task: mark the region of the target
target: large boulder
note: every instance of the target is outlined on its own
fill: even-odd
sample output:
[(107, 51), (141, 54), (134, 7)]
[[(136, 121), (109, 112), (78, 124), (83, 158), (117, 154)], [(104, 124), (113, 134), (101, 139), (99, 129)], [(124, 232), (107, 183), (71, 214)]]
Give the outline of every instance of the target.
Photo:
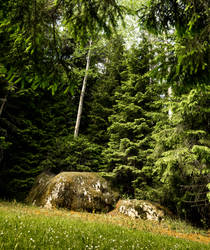
[(119, 200), (114, 211), (114, 213), (121, 213), (130, 217), (134, 218), (138, 218), (156, 221), (160, 221), (164, 219), (165, 216), (172, 216), (172, 213), (167, 209), (156, 203), (151, 202), (149, 201), (132, 199), (130, 200)]
[(118, 197), (118, 193), (112, 190), (108, 182), (97, 173), (85, 172), (63, 172), (57, 175), (54, 175), (50, 173), (43, 173), (37, 177), (35, 183), (26, 200), (29, 203), (47, 208), (60, 207), (69, 209), (77, 211), (87, 211), (91, 212), (94, 211), (107, 212), (111, 210), (115, 205), (117, 201)]

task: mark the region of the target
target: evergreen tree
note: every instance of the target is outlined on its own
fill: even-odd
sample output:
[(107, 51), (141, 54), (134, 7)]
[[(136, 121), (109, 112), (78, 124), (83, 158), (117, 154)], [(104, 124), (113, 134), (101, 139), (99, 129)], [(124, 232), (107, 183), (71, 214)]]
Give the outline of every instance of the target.
[(180, 98), (172, 97), (165, 105), (166, 113), (169, 108), (172, 110), (172, 115), (166, 119), (158, 122), (153, 133), (153, 137), (155, 140), (155, 146), (153, 154), (150, 156), (155, 164), (152, 170), (154, 177), (153, 181), (159, 184), (158, 194), (161, 202), (172, 209), (176, 213), (195, 222), (203, 223), (204, 226), (210, 224), (209, 209), (209, 202), (206, 196), (208, 192), (207, 185), (210, 179), (210, 150), (209, 111), (209, 87), (205, 89), (192, 89), (189, 94), (182, 95)]
[[(63, 39), (63, 33), (62, 28), (67, 31), (68, 39), (72, 38), (76, 41), (85, 45), (90, 36), (96, 37), (97, 33), (102, 30), (107, 35), (111, 33), (112, 28), (116, 26), (118, 17), (121, 16), (122, 10), (115, 0), (102, 2), (95, 0), (90, 3), (86, 1), (68, 0), (64, 1), (36, 0), (31, 1), (15, 0), (0, 0), (1, 6), (0, 17), (1, 21), (0, 28), (0, 41), (1, 39), (0, 50), (1, 54), (0, 61), (0, 74), (5, 73), (4, 78), (8, 81), (11, 86), (15, 86), (20, 81), (25, 88), (33, 86), (35, 89), (39, 86), (46, 88), (51, 88), (53, 92), (57, 89), (63, 79), (63, 73), (68, 78), (72, 69), (63, 54), (63, 48), (65, 48), (65, 39)], [(68, 54), (68, 60), (72, 55)]]
[(10, 198), (23, 199), (33, 183), (34, 177), (46, 168), (49, 169), (51, 165), (45, 166), (39, 164), (48, 157), (48, 153), (52, 148), (56, 137), (68, 135), (71, 127), (74, 125), (74, 121), (69, 118), (73, 116), (73, 103), (63, 94), (57, 94), (56, 96), (52, 96), (49, 92), (40, 91), (39, 96), (32, 90), (20, 90), (13, 93), (9, 93), (7, 97), (8, 100), (2, 116), (0, 119), (0, 126), (2, 135), (5, 137), (6, 147), (4, 145), (4, 153), (1, 162), (0, 181), (2, 197)]
[[(153, 101), (154, 101), (160, 98), (157, 89), (156, 84), (152, 82), (146, 74), (149, 70), (152, 57), (151, 46), (147, 39), (145, 37), (138, 48), (134, 48), (128, 53), (126, 62), (127, 70), (121, 74), (126, 76), (127, 80), (122, 82), (120, 89), (116, 91), (115, 95), (116, 101), (116, 105), (114, 105), (114, 114), (109, 117), (111, 124), (108, 130), (110, 137), (108, 147), (104, 152), (104, 156), (107, 161), (107, 171), (114, 171), (116, 183), (121, 184), (122, 192), (133, 196), (138, 184), (137, 178), (143, 177), (146, 172), (146, 167), (148, 163), (146, 159), (148, 152), (150, 149), (150, 138), (153, 125), (154, 127), (154, 122), (150, 116), (150, 112), (155, 110), (158, 107), (153, 107)], [(147, 182), (146, 178), (150, 176), (144, 176), (144, 181)]]
[(86, 104), (88, 107), (86, 122), (87, 121), (88, 125), (84, 132), (88, 137), (91, 141), (97, 143), (98, 145), (105, 146), (108, 141), (109, 137), (107, 133), (107, 129), (109, 125), (108, 117), (113, 113), (113, 106), (115, 102), (115, 98), (114, 94), (116, 89), (120, 87), (122, 80), (121, 72), (126, 68), (123, 64), (124, 56), (124, 49), (123, 38), (117, 35), (108, 40), (104, 40), (102, 45), (95, 48), (96, 58), (97, 56), (96, 67), (96, 74), (95, 83), (92, 83), (89, 96)]
[[(210, 20), (210, 2), (207, 0), (199, 0), (195, 1), (191, 0), (179, 0), (181, 1), (173, 0), (149, 0), (147, 4), (142, 7), (139, 14), (140, 16), (140, 21), (153, 33), (158, 34), (173, 33), (174, 35), (172, 46), (168, 47), (169, 51), (167, 53), (168, 61), (164, 62), (163, 67), (168, 69), (164, 77), (169, 85), (170, 87), (172, 84), (174, 93), (178, 94), (185, 93), (197, 86), (209, 85), (210, 73), (209, 61), (210, 55), (210, 48), (209, 44), (210, 40), (209, 30)], [(168, 59), (172, 56), (173, 60)]]
[(153, 136), (155, 140), (155, 149), (152, 155), (155, 163), (154, 172), (154, 182), (160, 183), (158, 192), (163, 202), (180, 215), (192, 220), (197, 220), (189, 215), (193, 213), (199, 216), (197, 222), (202, 220), (203, 224), (209, 224), (209, 204), (207, 198), (207, 186), (209, 182), (209, 108), (208, 110), (209, 91), (208, 87), (210, 74), (209, 67), (209, 22), (209, 1), (204, 0), (194, 1), (176, 1), (159, 0), (155, 1), (148, 1), (148, 5), (143, 7), (144, 11), (142, 12), (141, 19), (148, 29), (156, 34), (173, 33), (165, 42), (164, 48), (164, 53), (160, 54), (156, 57), (158, 63), (154, 70), (154, 75), (169, 86), (172, 86), (173, 97), (168, 100), (164, 99), (166, 111), (165, 116), (169, 110), (173, 112), (168, 118), (157, 123)]

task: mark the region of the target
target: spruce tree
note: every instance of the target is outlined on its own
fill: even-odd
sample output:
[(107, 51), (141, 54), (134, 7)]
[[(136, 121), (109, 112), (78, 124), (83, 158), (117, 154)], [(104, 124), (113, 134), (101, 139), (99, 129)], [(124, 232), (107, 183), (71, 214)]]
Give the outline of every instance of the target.
[(92, 82), (92, 86), (90, 86), (90, 94), (86, 104), (88, 108), (86, 120), (88, 124), (84, 132), (92, 142), (94, 142), (102, 146), (106, 145), (109, 137), (107, 133), (107, 129), (109, 125), (108, 117), (113, 113), (113, 106), (115, 103), (115, 91), (120, 87), (122, 80), (121, 72), (125, 69), (125, 65), (123, 65), (124, 55), (124, 42), (122, 37), (118, 35), (114, 35), (110, 40), (104, 40), (103, 44), (102, 44), (95, 48), (96, 58), (96, 67), (95, 71), (96, 73), (95, 82)]
[(209, 119), (210, 115), (209, 102), (209, 87), (202, 89), (193, 89), (187, 94), (177, 97), (171, 97), (167, 103), (165, 99), (165, 115), (169, 108), (172, 112), (171, 116), (164, 120), (158, 122), (153, 133), (153, 137), (155, 140), (155, 146), (153, 154), (149, 157), (154, 161), (155, 165), (153, 169), (154, 182), (159, 183), (159, 195), (161, 202), (171, 208), (177, 214), (192, 221), (206, 225), (210, 222), (209, 214), (209, 202), (207, 196), (208, 191), (207, 186), (210, 179), (210, 154)]
[[(163, 100), (165, 112), (160, 116), (168, 117), (158, 122), (153, 133), (154, 145), (154, 151), (150, 158), (155, 164), (153, 171), (154, 176), (153, 181), (159, 188), (157, 194), (162, 202), (168, 206), (181, 216), (196, 221), (196, 216), (190, 216), (193, 212), (198, 218), (196, 222), (202, 221), (203, 225), (209, 224), (209, 204), (208, 199), (209, 195), (207, 187), (209, 182), (209, 107), (209, 78), (210, 74), (209, 67), (209, 16), (209, 1), (203, 0), (194, 1), (176, 0), (169, 1), (165, 0), (159, 0), (155, 1), (148, 1), (148, 5), (143, 7), (144, 11), (141, 14), (141, 20), (147, 27), (151, 31), (156, 34), (172, 34), (172, 40), (166, 39), (166, 44), (164, 52), (156, 57), (158, 62), (157, 66), (155, 67), (154, 74), (161, 82), (165, 82), (170, 87), (172, 87), (172, 95), (170, 99), (164, 98)], [(170, 115), (166, 115), (170, 110)]]
[(121, 88), (115, 92), (116, 103), (114, 106), (114, 114), (109, 117), (110, 122), (111, 124), (108, 130), (110, 137), (108, 144), (108, 147), (103, 154), (107, 162), (107, 171), (113, 171), (115, 176), (115, 180), (121, 187), (123, 193), (133, 196), (137, 189), (138, 183), (137, 179), (142, 177), (143, 181), (147, 182), (149, 178), (146, 168), (148, 163), (147, 160), (147, 155), (150, 148), (150, 139), (152, 128), (154, 125), (154, 120), (152, 120), (150, 112), (155, 110), (158, 107), (153, 107), (153, 101), (160, 99), (155, 82), (151, 81), (147, 74), (150, 69), (152, 57), (151, 49), (151, 45), (145, 36), (138, 48), (134, 47), (127, 53), (126, 70), (120, 74), (127, 79), (122, 82)]
[(68, 118), (73, 116), (73, 108), (68, 98), (62, 93), (52, 96), (49, 91), (40, 91), (39, 96), (32, 90), (20, 90), (20, 89), (13, 93), (10, 92), (7, 97), (7, 102), (4, 111), (0, 120), (0, 132), (5, 142), (3, 156), (0, 163), (1, 170), (0, 175), (1, 197), (9, 198), (24, 199), (25, 196), (33, 183), (35, 177), (42, 171), (53, 167), (48, 160), (48, 166), (39, 164), (44, 160), (49, 158), (49, 153), (53, 148), (54, 142), (58, 136), (59, 137), (68, 135), (71, 127), (74, 123), (74, 121)]

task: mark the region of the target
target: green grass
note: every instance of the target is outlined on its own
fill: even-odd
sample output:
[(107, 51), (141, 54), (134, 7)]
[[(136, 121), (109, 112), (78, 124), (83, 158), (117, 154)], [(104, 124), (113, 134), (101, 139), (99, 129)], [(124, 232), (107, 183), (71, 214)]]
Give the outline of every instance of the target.
[(162, 226), (166, 226), (168, 228), (177, 232), (185, 233), (188, 234), (193, 233), (191, 234), (196, 234), (207, 235), (207, 231), (204, 229), (199, 228), (195, 227), (194, 227), (185, 221), (178, 219), (171, 219), (169, 218), (162, 222)]
[(77, 217), (75, 218), (70, 212), (68, 216), (53, 215), (53, 210), (47, 214), (34, 214), (35, 208), (26, 207), (16, 204), (0, 205), (0, 250), (18, 249), (22, 250), (25, 249), (76, 249), (80, 250), (85, 249), (105, 249), (109, 250), (120, 249), (124, 249), (128, 250), (133, 249), (147, 249), (151, 250), (164, 249), (194, 249), (199, 250), (206, 249), (210, 249), (209, 245), (199, 243), (167, 236), (159, 235), (148, 232), (141, 231), (111, 224), (92, 221), (86, 221)]

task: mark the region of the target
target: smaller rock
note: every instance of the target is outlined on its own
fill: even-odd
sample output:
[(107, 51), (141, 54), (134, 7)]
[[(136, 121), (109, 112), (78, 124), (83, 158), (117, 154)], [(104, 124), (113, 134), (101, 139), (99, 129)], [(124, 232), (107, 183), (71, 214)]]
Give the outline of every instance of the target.
[(159, 221), (159, 222), (164, 219), (165, 216), (171, 216), (172, 214), (170, 211), (158, 204), (149, 201), (132, 199), (130, 200), (119, 200), (116, 206), (115, 212), (121, 213), (130, 217), (135, 218), (147, 219), (148, 220)]

